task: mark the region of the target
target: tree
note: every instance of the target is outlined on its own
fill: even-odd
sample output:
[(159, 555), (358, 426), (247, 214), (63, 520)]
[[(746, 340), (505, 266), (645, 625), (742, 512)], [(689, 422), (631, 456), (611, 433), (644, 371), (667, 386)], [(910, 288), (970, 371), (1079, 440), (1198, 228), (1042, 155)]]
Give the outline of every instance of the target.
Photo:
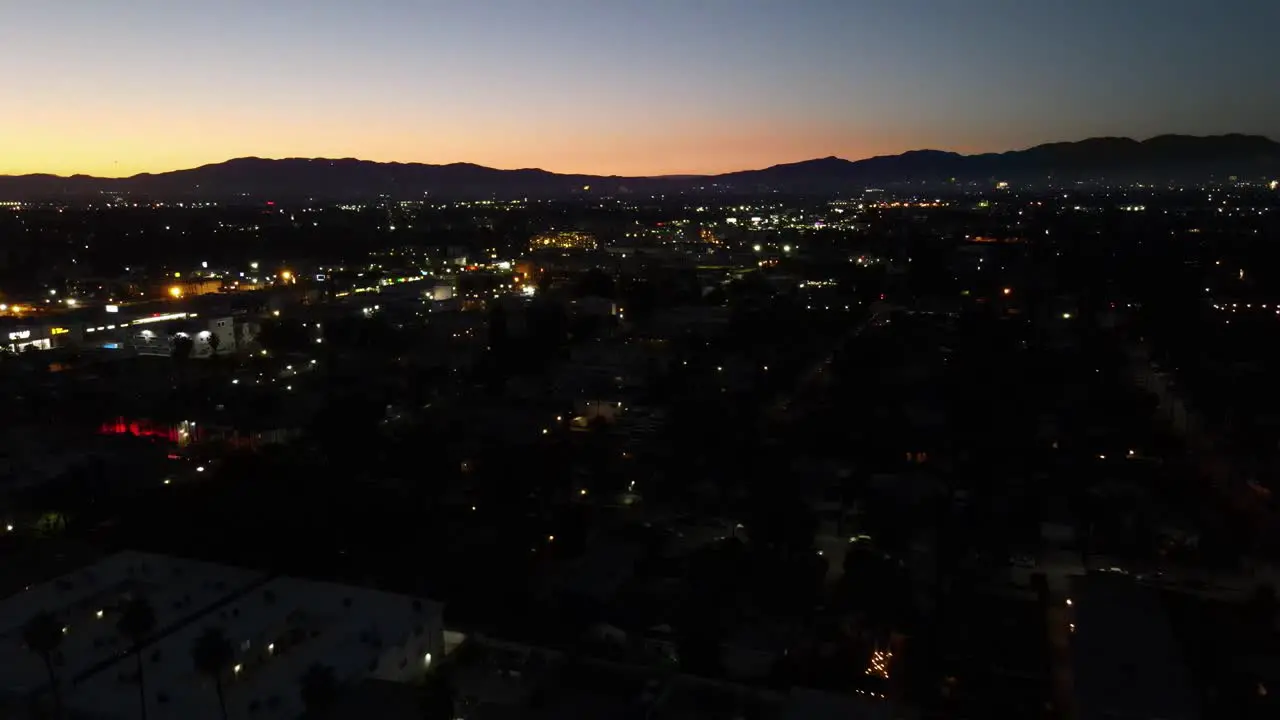
[(256, 338), (257, 343), (263, 348), (273, 353), (281, 353), (302, 352), (308, 350), (314, 342), (307, 328), (297, 321), (275, 319), (262, 324), (261, 328)]
[(626, 288), (621, 297), (627, 318), (634, 322), (646, 322), (653, 316), (657, 303), (657, 294), (654, 284), (646, 281), (636, 282), (632, 281)]
[(569, 318), (563, 305), (553, 300), (541, 299), (530, 305), (527, 315), (532, 355), (540, 360), (546, 360), (558, 354), (568, 339)]
[(742, 586), (742, 582), (750, 573), (744, 546), (736, 539), (698, 550), (690, 559), (686, 577), (688, 593), (678, 607), (672, 622), (680, 665), (686, 672), (713, 677), (723, 673), (722, 650), (725, 626), (733, 610), (733, 598)]
[(507, 351), (510, 338), (510, 333), (508, 312), (505, 306), (500, 303), (494, 303), (489, 312), (489, 345), (494, 352), (501, 355)]
[(186, 360), (190, 357), (194, 348), (194, 344), (189, 335), (183, 334), (176, 334), (171, 337), (171, 356), (176, 360)]
[(55, 718), (60, 718), (62, 714), (60, 689), (55, 673), (53, 658), (63, 639), (62, 628), (51, 613), (41, 612), (29, 619), (23, 627), (23, 639), (28, 649), (41, 657), (46, 668), (53, 698)]
[(616, 290), (616, 285), (613, 276), (598, 268), (591, 268), (579, 278), (578, 291), (582, 296), (595, 296), (614, 299)]
[(338, 683), (334, 669), (327, 665), (317, 663), (311, 665), (299, 680), (302, 701), (308, 715), (314, 715), (331, 706), (338, 694)]
[(747, 530), (751, 545), (759, 549), (775, 552), (784, 556), (811, 555), (814, 535), (817, 528), (817, 518), (808, 505), (798, 496), (784, 490), (767, 489), (756, 493), (752, 500), (751, 515)]
[(210, 348), (212, 357), (216, 357), (221, 343), (220, 336), (215, 332), (210, 332), (207, 341)]
[(156, 617), (153, 609), (147, 599), (136, 595), (125, 606), (117, 626), (119, 632), (131, 642), (131, 651), (135, 656), (139, 694), (141, 718), (147, 719), (147, 703), (141, 650), (144, 643), (153, 632), (156, 624)]
[(213, 680), (223, 720), (228, 720), (222, 682), (223, 675), (231, 664), (234, 656), (233, 648), (224, 631), (215, 627), (209, 627), (195, 641), (191, 651), (194, 664), (197, 671)]
[(440, 668), (428, 676), (423, 686), (421, 705), (423, 720), (452, 720), (455, 716), (455, 693), (451, 677), (446, 668)]
[(1277, 594), (1274, 586), (1266, 583), (1257, 585), (1247, 604), (1248, 614), (1258, 627), (1268, 632), (1273, 632), (1277, 613), (1280, 603), (1277, 599)]
[(341, 475), (355, 475), (368, 472), (371, 467), (368, 448), (384, 446), (380, 422), (385, 416), (386, 410), (379, 398), (367, 394), (355, 393), (338, 386), (327, 393), (327, 403), (314, 415), (308, 428), (308, 437), (320, 447), (332, 470)]

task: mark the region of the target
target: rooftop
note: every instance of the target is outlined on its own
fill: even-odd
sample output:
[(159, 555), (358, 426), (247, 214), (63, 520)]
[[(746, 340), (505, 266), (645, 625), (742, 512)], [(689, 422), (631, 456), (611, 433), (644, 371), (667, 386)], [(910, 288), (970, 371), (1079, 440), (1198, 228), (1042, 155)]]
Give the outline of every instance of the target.
[(339, 682), (370, 677), (391, 680), (416, 679), (443, 651), (440, 605), (431, 601), (362, 588), (285, 577), (148, 554), (127, 552), (28, 590), (0, 604), (6, 627), (0, 639), (0, 693), (16, 698), (45, 686), (47, 676), (41, 660), (22, 645), (22, 623), (40, 611), (53, 611), (66, 626), (59, 671), (66, 706), (108, 717), (134, 717), (138, 710), (138, 687), (129, 645), (116, 628), (118, 609), (132, 596), (145, 596), (158, 616), (155, 631), (140, 652), (147, 686), (147, 716), (156, 720), (216, 720), (220, 717), (212, 682), (198, 672), (190, 654), (198, 636), (211, 626), (224, 632), (233, 649), (232, 667), (224, 681), (225, 702), (232, 717), (295, 718), (303, 711), (299, 679), (315, 664), (330, 666)]
[(0, 603), (0, 694), (23, 694), (47, 685), (47, 675), (41, 660), (24, 646), (22, 634), (24, 624), (39, 612), (50, 612), (65, 626), (59, 673), (73, 682), (119, 660), (128, 651), (128, 644), (117, 631), (118, 612), (131, 597), (142, 595), (150, 600), (156, 616), (156, 635), (160, 635), (198, 615), (239, 588), (247, 587), (264, 576), (252, 571), (137, 552), (123, 552), (40, 585), (31, 586)]

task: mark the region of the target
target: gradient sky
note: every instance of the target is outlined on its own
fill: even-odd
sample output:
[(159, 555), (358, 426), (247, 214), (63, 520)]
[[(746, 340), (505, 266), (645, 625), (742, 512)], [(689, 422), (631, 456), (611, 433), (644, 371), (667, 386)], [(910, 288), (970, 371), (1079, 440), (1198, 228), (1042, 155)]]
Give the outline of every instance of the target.
[(925, 147), (969, 152), (1002, 150), (1099, 135), (1247, 132), (1280, 137), (1280, 2), (1273, 0), (282, 0), (0, 0), (0, 174), (39, 172), (121, 175), (183, 168), (238, 157), (341, 157), (438, 163), (464, 161), (499, 167), (610, 174), (710, 173), (834, 155), (852, 159)]

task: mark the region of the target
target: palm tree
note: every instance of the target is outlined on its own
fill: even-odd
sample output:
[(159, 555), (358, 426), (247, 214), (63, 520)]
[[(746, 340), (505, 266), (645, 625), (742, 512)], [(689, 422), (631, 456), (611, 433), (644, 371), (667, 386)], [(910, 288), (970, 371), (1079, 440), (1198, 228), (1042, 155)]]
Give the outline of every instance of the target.
[(231, 643), (220, 628), (209, 627), (194, 642), (191, 652), (195, 667), (198, 672), (211, 678), (214, 682), (223, 720), (227, 720), (227, 714), (222, 682), (222, 677), (232, 662), (234, 653)]
[(141, 714), (142, 720), (147, 719), (147, 701), (143, 671), (142, 650), (143, 645), (155, 629), (156, 621), (155, 612), (146, 598), (136, 595), (125, 606), (117, 626), (119, 632), (131, 642), (131, 652), (135, 655)]
[(23, 639), (29, 650), (39, 655), (44, 662), (47, 672), (53, 698), (55, 718), (62, 716), (60, 690), (54, 670), (53, 657), (63, 639), (62, 628), (53, 615), (47, 612), (41, 612), (29, 619), (23, 628)]
[(334, 668), (330, 666), (317, 663), (310, 666), (300, 679), (302, 700), (309, 717), (320, 712), (333, 703), (337, 695), (338, 685)]

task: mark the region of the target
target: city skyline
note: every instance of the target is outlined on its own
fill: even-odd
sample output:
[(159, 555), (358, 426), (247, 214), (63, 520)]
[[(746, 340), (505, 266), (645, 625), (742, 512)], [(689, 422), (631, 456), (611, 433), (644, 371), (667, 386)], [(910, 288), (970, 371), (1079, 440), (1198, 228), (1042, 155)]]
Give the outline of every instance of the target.
[(1257, 92), (1268, 80), (1266, 29), (1280, 19), (1279, 8), (1234, 0), (1213, 7), (1188, 0), (1113, 4), (1090, 0), (1052, 9), (991, 0), (951, 8), (923, 2), (895, 3), (893, 7), (814, 0), (804, 3), (657, 2), (437, 3), (427, 6), (392, 0), (360, 4), (285, 0), (266, 10), (241, 0), (184, 9), (153, 0), (114, 6), (71, 0), (6, 7), (8, 32), (0, 31), (0, 58), (19, 70), (8, 92), (24, 111), (0, 116), (0, 174), (52, 173), (118, 177), (195, 167), (238, 157), (324, 157), (441, 164), (468, 162), (502, 169), (535, 167), (558, 173), (635, 176), (721, 173), (831, 156), (853, 160), (917, 149), (996, 152), (1098, 136), (1246, 133), (1275, 137), (1280, 129), (1280, 99)]

